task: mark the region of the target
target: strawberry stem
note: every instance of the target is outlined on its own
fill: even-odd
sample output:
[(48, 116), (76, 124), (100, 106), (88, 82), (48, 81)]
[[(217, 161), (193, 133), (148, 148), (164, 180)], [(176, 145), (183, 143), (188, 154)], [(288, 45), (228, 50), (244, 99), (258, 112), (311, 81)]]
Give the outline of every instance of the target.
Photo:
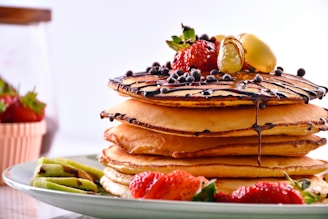
[(196, 41), (196, 36), (195, 31), (194, 29), (189, 27), (190, 26), (184, 26), (182, 23), (181, 25), (183, 34), (179, 36), (173, 35), (175, 36), (171, 36), (172, 40), (167, 40), (166, 42), (170, 48), (171, 48), (176, 51), (180, 51), (186, 48), (190, 47), (190, 45)]

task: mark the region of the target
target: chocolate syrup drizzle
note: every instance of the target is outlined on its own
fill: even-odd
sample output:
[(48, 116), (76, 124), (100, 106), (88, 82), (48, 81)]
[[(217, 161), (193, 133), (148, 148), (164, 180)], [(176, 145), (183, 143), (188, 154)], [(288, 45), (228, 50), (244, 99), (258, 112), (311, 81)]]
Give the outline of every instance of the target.
[(270, 123), (265, 124), (262, 126), (260, 126), (258, 121), (259, 109), (260, 109), (264, 110), (265, 106), (261, 100), (259, 99), (255, 101), (256, 114), (255, 115), (255, 122), (253, 126), (251, 127), (257, 132), (258, 136), (258, 159), (257, 161), (259, 166), (261, 166), (261, 162), (262, 148), (262, 131), (265, 130), (270, 129), (274, 127), (274, 125)]
[[(206, 106), (206, 100), (222, 100), (222, 98), (234, 98), (248, 100), (254, 100), (261, 96), (261, 99), (268, 101), (274, 100), (278, 101), (289, 100), (303, 100), (306, 104), (312, 99), (318, 98), (321, 99), (327, 92), (327, 88), (319, 86), (298, 76), (293, 76), (285, 73), (280, 76), (276, 76), (270, 75), (270, 77), (262, 75), (260, 81), (255, 73), (242, 72), (236, 77), (231, 76), (231, 80), (226, 81), (222, 75), (215, 75), (214, 80), (207, 81), (205, 77), (198, 81), (184, 82), (175, 81), (174, 83), (168, 83), (169, 76), (155, 75), (151, 75), (145, 71), (140, 73), (136, 73), (129, 77), (125, 76), (118, 77), (110, 80), (109, 85), (117, 91), (144, 97), (150, 100), (165, 100), (166, 98), (177, 102), (182, 101), (199, 101), (204, 100), (204, 106)], [(180, 91), (188, 91), (192, 91), (182, 96), (176, 93)], [(219, 94), (223, 92), (229, 92), (227, 94)], [(134, 80), (128, 80), (132, 78)]]
[[(230, 98), (251, 100), (254, 104), (256, 109), (255, 118), (255, 122), (252, 128), (257, 132), (258, 138), (258, 165), (261, 166), (262, 142), (262, 131), (273, 128), (274, 124), (270, 124), (259, 125), (258, 117), (259, 115), (259, 108), (263, 110), (268, 102), (273, 100), (280, 101), (286, 100), (303, 101), (307, 104), (312, 99), (318, 98), (322, 99), (328, 91), (326, 87), (319, 86), (305, 79), (300, 75), (296, 76), (280, 72), (277, 74), (257, 74), (253, 72), (241, 72), (231, 75), (223, 74), (218, 71), (214, 74), (205, 76), (178, 72), (179, 73), (165, 71), (165, 74), (150, 72), (130, 73), (123, 76), (109, 80), (109, 86), (115, 89), (116, 91), (147, 98), (149, 100), (159, 100), (190, 101), (199, 101), (204, 100), (203, 105), (192, 105), (195, 107), (212, 107), (205, 102), (211, 99), (220, 101), (221, 99)], [(189, 91), (194, 91), (183, 95), (169, 95), (180, 91)], [(218, 91), (229, 93), (229, 94), (220, 95)]]

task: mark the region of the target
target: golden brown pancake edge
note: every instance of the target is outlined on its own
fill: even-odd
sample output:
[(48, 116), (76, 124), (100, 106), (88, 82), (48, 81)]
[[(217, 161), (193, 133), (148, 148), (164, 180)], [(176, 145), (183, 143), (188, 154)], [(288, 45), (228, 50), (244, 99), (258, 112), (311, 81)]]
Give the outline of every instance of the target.
[(146, 171), (158, 171), (166, 173), (179, 169), (184, 170), (194, 175), (212, 178), (213, 177), (243, 178), (272, 177), (283, 177), (285, 171), (289, 176), (306, 175), (312, 175), (320, 173), (324, 171), (328, 168), (328, 162), (326, 161), (314, 159), (304, 156), (300, 157), (288, 157), (266, 156), (261, 156), (261, 166), (258, 165), (257, 156), (231, 156), (211, 157), (201, 158), (179, 159), (161, 156), (129, 154), (116, 145), (113, 145), (103, 150), (99, 160), (103, 165), (113, 168), (120, 172), (131, 174), (135, 174)]
[[(226, 137), (249, 136), (258, 135), (254, 128), (256, 121), (256, 107), (226, 108), (198, 108), (194, 109), (190, 108), (182, 108), (158, 106), (129, 99), (101, 113), (101, 117), (122, 122), (156, 131), (169, 133), (177, 135), (196, 136), (217, 136)], [(290, 104), (292, 105), (272, 106), (268, 106), (264, 109), (258, 111), (258, 125), (263, 128), (262, 135), (307, 135), (328, 129), (328, 110), (312, 104)]]
[[(127, 124), (120, 124), (106, 130), (104, 133), (104, 139), (105, 139), (120, 147), (129, 153), (134, 154), (149, 154), (166, 156), (170, 156), (176, 158), (187, 158), (213, 156), (240, 155), (258, 155), (258, 136), (236, 137), (210, 137), (204, 138), (192, 136), (191, 137), (171, 135), (166, 133), (161, 133)], [(261, 148), (262, 147), (261, 155), (290, 156), (301, 156), (305, 155), (311, 151), (326, 144), (326, 139), (313, 135), (289, 136), (285, 135), (269, 136), (262, 136)]]

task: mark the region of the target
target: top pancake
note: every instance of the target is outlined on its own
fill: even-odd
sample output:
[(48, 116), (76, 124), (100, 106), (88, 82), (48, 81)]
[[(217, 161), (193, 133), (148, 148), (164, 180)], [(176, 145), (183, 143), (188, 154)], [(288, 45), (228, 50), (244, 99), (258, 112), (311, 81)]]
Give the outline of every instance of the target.
[(171, 71), (168, 75), (160, 72), (156, 75), (145, 72), (122, 76), (110, 80), (108, 86), (122, 95), (131, 97), (144, 102), (160, 105), (182, 107), (220, 107), (246, 105), (254, 105), (254, 102), (261, 100), (268, 105), (288, 104), (297, 103), (306, 103), (313, 99), (320, 98), (326, 95), (327, 91), (326, 87), (319, 86), (301, 77), (285, 73), (278, 76), (273, 73), (261, 73), (241, 72), (228, 76), (222, 73), (214, 74), (203, 72), (199, 80), (185, 81), (176, 79), (171, 80), (175, 72)]

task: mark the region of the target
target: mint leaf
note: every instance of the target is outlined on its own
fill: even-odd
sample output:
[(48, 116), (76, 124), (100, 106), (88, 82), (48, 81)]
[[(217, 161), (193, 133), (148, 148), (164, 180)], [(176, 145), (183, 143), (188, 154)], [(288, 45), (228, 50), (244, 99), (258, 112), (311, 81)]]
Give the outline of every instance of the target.
[(185, 26), (182, 24), (181, 23), (182, 29), (182, 35), (178, 36), (175, 35), (171, 36), (172, 40), (167, 40), (166, 42), (169, 47), (178, 52), (186, 48), (190, 47), (191, 44), (196, 41), (196, 36), (195, 31), (194, 29), (187, 26)]
[(215, 178), (208, 183), (208, 185), (203, 188), (202, 189), (203, 185), (201, 186), (200, 191), (197, 192), (194, 196), (192, 200), (193, 201), (201, 201), (210, 202), (214, 201), (214, 196), (217, 192), (216, 183), (215, 184), (216, 180)]

